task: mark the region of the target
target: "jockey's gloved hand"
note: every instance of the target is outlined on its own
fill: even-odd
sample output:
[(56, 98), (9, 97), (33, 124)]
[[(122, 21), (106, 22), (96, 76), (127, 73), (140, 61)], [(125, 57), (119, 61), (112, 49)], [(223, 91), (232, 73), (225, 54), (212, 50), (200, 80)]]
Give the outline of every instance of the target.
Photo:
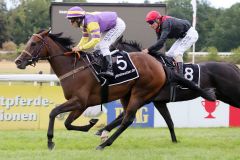
[(147, 49), (145, 49), (141, 51), (144, 53), (147, 54), (149, 53), (149, 50)]
[(82, 50), (82, 47), (81, 47), (75, 46), (77, 47), (73, 47), (72, 50), (74, 52), (78, 52)]

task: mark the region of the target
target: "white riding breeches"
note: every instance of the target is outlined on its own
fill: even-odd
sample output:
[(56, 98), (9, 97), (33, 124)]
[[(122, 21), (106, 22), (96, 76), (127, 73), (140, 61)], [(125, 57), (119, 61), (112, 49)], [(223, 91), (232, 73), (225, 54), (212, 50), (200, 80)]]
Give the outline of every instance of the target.
[(192, 26), (187, 32), (185, 36), (185, 37), (177, 39), (177, 40), (172, 46), (169, 50), (167, 53), (166, 51), (166, 55), (174, 58), (178, 56), (183, 56), (184, 52), (190, 48), (198, 39), (198, 33)]
[(106, 32), (103, 32), (101, 36), (101, 40), (94, 48), (94, 50), (101, 50), (101, 53), (104, 55), (102, 56), (111, 55), (111, 53), (109, 49), (110, 46), (122, 35), (126, 28), (125, 22), (120, 18), (117, 18), (116, 26), (115, 27), (111, 29)]

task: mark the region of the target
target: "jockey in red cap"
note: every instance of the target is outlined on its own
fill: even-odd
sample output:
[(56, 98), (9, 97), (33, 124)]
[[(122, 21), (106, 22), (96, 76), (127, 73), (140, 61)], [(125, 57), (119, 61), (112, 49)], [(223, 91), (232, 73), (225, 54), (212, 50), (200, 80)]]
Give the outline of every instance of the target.
[(173, 38), (177, 39), (168, 52), (166, 52), (166, 55), (174, 58), (177, 63), (178, 69), (180, 75), (183, 76), (183, 56), (184, 52), (190, 48), (198, 39), (198, 33), (191, 25), (189, 21), (168, 16), (162, 16), (159, 12), (155, 11), (150, 11), (147, 15), (145, 21), (155, 30), (157, 37), (157, 42), (148, 48), (143, 50), (144, 53), (155, 53), (162, 48), (167, 39), (171, 39)]

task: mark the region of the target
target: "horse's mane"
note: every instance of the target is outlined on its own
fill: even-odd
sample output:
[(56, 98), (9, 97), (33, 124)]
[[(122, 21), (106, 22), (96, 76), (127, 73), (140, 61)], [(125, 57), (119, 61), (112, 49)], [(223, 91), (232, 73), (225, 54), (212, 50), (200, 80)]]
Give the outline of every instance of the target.
[(74, 43), (72, 39), (73, 38), (67, 37), (61, 37), (63, 33), (64, 32), (60, 32), (60, 33), (53, 34), (51, 33), (50, 32), (49, 37), (60, 44), (67, 50), (71, 50), (71, 47)]
[[(61, 33), (52, 34), (54, 33), (49, 33), (49, 37), (53, 40), (57, 42), (61, 45), (67, 50), (71, 50), (71, 47), (74, 43), (72, 39), (73, 38), (67, 37), (61, 37), (63, 33), (64, 32), (59, 32)], [(36, 33), (38, 34), (44, 31), (45, 30), (40, 30), (40, 31)]]
[(141, 51), (142, 50), (142, 46), (139, 42), (130, 40), (131, 41), (128, 41), (124, 39), (123, 40), (123, 35), (122, 38), (121, 36), (117, 42), (117, 44), (116, 48), (122, 49), (124, 49), (119, 47), (127, 46), (125, 45), (130, 46), (132, 46), (130, 47), (137, 49), (135, 50)]
[(129, 41), (125, 40), (121, 40), (120, 43), (124, 45), (129, 45), (133, 47), (134, 48), (135, 48), (140, 51), (142, 50), (142, 46), (139, 42), (131, 40)]
[[(141, 44), (139, 42), (131, 40), (130, 41), (124, 40), (126, 39), (123, 40), (122, 36), (119, 41), (119, 44), (122, 44), (124, 47), (124, 45), (128, 45), (134, 48), (139, 51), (141, 51), (143, 48)], [(156, 55), (160, 53), (157, 51), (153, 51), (149, 54), (154, 55)]]

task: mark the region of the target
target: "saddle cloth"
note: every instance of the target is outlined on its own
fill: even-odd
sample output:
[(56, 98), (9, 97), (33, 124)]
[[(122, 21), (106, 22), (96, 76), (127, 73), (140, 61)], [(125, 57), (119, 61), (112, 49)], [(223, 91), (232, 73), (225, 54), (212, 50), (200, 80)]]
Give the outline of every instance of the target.
[(96, 63), (92, 62), (94, 58), (88, 55), (87, 56), (88, 61), (93, 64), (93, 69), (96, 75), (102, 86), (106, 84), (106, 83), (110, 86), (111, 86), (123, 83), (138, 78), (139, 76), (138, 72), (136, 68), (132, 62), (130, 58), (128, 53), (124, 51), (114, 50), (116, 51), (112, 51), (112, 55), (113, 67), (114, 76), (112, 77), (107, 77), (109, 78), (99, 76), (99, 74), (101, 71), (101, 63)]
[(195, 83), (196, 85), (200, 86), (200, 68), (198, 64), (185, 63), (183, 66), (184, 76), (184, 78)]
[[(198, 64), (184, 63), (183, 66), (184, 78), (193, 82), (197, 85), (200, 86), (200, 68)], [(173, 58), (171, 57), (165, 56), (161, 54), (158, 54), (158, 55), (154, 57), (159, 61), (165, 66), (174, 70), (178, 70), (175, 68), (177, 67), (175, 62)]]

